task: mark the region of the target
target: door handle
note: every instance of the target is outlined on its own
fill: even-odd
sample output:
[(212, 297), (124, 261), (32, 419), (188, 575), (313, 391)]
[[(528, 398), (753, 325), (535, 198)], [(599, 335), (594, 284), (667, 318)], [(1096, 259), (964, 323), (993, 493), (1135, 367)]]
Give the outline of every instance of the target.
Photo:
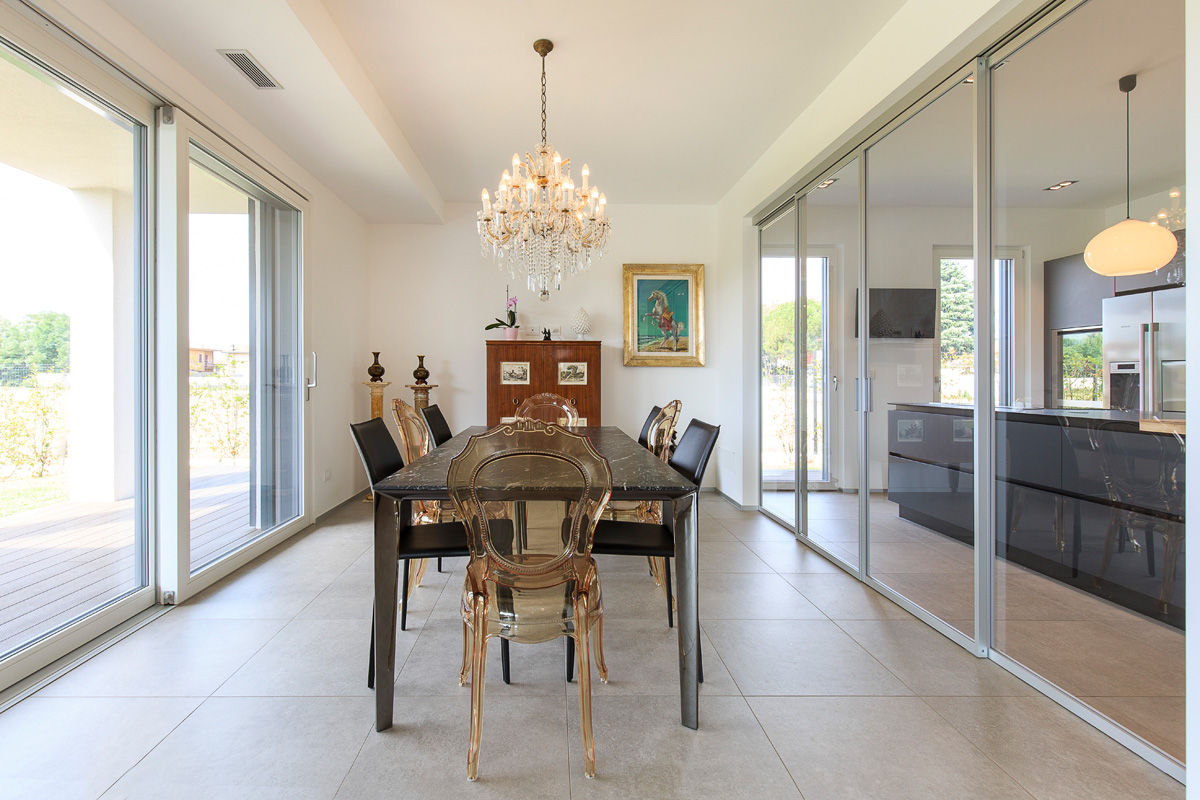
[(318, 361), (316, 351), (311, 351), (312, 361), (312, 367), (311, 378), (305, 382), (306, 396), (306, 401), (311, 398), (311, 389), (318, 387)]
[(1152, 381), (1153, 366), (1148, 356), (1152, 357), (1147, 347), (1147, 340), (1150, 336), (1150, 323), (1142, 323), (1140, 327), (1139, 346), (1139, 356), (1141, 369), (1140, 382), (1140, 416), (1145, 417), (1152, 416), (1151, 401), (1153, 396)]

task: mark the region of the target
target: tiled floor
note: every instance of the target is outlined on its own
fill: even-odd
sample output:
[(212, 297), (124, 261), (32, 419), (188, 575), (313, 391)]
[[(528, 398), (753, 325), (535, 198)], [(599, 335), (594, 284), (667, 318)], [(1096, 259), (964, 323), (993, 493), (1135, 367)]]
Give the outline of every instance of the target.
[(430, 573), (413, 598), (409, 630), (398, 634), (396, 727), (375, 733), (371, 697), (365, 685), (371, 575), (369, 509), (358, 502), (343, 506), (320, 525), (110, 648), (42, 691), (0, 715), (0, 796), (7, 798), (184, 798), (561, 797), (1048, 798), (1182, 798), (1184, 788), (995, 666), (972, 656), (803, 547), (772, 523), (706, 495), (701, 507), (701, 609), (706, 673), (698, 732), (679, 726), (675, 639), (665, 624), (665, 603), (638, 559), (600, 559), (607, 611), (604, 647), (613, 682), (594, 686), (597, 779), (584, 779), (578, 727), (577, 686), (565, 684), (562, 643), (512, 647), (513, 684), (500, 682), (497, 647), (490, 650), (479, 782), (465, 780), (469, 690), (456, 685), (462, 634), (455, 613), (462, 572)]
[[(1178, 759), (1184, 759), (1185, 701), (1184, 632), (1010, 562), (997, 560), (994, 575), (997, 604), (995, 647)], [(969, 635), (973, 635), (974, 579), (972, 547), (899, 517), (896, 505), (881, 494), (871, 496), (870, 560), (873, 577)], [(857, 561), (857, 495), (836, 492), (810, 493), (809, 530), (814, 541), (853, 564)], [(775, 492), (764, 496), (779, 511), (792, 512), (795, 494)], [(783, 554), (757, 552), (783, 572)], [(793, 580), (793, 585), (812, 600), (815, 590)], [(850, 594), (836, 593), (839, 604), (858, 601)]]

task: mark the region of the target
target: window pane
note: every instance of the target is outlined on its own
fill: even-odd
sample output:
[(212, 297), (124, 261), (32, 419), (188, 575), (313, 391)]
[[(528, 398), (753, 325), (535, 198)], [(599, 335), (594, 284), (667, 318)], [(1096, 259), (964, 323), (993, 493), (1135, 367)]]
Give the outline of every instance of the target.
[(89, 98), (85, 98), (14, 55), (0, 49), (0, 234), (5, 256), (0, 262), (0, 517), (0, 658), (147, 584), (146, 497), (142, 468), (145, 444), (144, 430), (142, 213), (145, 129)]
[(195, 572), (300, 515), (299, 402), (299, 213), (203, 151), (194, 147), (189, 170), (189, 416), (191, 484), (191, 570)]
[(762, 507), (789, 524), (796, 524), (796, 435), (797, 413), (795, 400), (796, 354), (795, 328), (796, 316), (796, 258), (797, 212), (794, 205), (761, 230), (761, 310), (762, 342), (761, 362), (762, 432), (761, 452), (762, 464)]

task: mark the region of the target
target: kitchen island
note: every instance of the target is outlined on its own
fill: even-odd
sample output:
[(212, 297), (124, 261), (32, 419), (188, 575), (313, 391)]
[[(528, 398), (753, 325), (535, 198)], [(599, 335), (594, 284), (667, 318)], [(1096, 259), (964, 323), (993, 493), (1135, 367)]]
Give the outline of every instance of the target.
[[(1144, 429), (1136, 413), (1106, 410), (997, 408), (996, 439), (996, 555), (1147, 615), (1183, 628), (1184, 437), (1176, 433)], [(958, 405), (899, 403), (889, 410), (888, 498), (898, 504), (900, 517), (953, 538), (973, 544), (974, 485), (972, 408)]]

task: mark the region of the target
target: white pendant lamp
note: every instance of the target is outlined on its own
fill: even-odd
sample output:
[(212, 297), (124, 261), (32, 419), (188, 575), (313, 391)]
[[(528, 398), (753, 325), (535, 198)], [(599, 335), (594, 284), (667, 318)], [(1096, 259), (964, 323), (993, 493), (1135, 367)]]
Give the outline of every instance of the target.
[(1126, 95), (1126, 219), (1102, 231), (1090, 240), (1084, 251), (1084, 260), (1088, 267), (1098, 274), (1116, 277), (1154, 272), (1169, 263), (1175, 255), (1178, 244), (1175, 235), (1165, 227), (1154, 223), (1130, 218), (1129, 119), (1129, 95), (1136, 86), (1136, 75), (1126, 75), (1119, 80), (1119, 89)]

